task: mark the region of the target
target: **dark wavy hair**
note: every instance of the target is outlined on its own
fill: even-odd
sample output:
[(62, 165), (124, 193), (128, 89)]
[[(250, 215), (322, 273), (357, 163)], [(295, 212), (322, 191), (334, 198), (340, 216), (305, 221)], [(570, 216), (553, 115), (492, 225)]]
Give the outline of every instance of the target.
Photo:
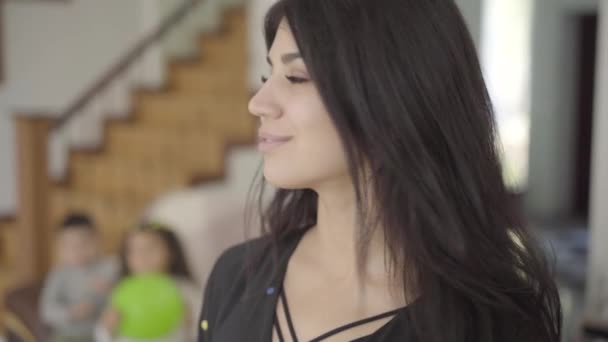
[[(450, 0), (281, 0), (268, 11), (265, 24), (265, 36), (268, 49), (272, 46), (280, 21), (285, 19), (292, 31), (306, 66), (341, 138), (356, 193), (359, 220), (357, 248), (360, 266), (367, 257), (372, 227), (382, 227), (390, 259), (390, 274), (402, 285), (406, 299), (412, 287), (419, 296), (409, 312), (420, 342), (558, 342), (561, 334), (561, 312), (557, 290), (544, 254), (530, 232), (517, 204), (507, 190), (502, 177), (492, 105), (482, 75), (474, 44), (456, 4)], [(293, 231), (316, 221), (317, 195), (312, 189), (279, 189), (266, 210), (260, 205), (262, 230), (278, 243)], [(265, 189), (263, 180), (258, 189)]]
[(170, 258), (168, 271), (170, 275), (193, 281), (192, 275), (187, 263), (183, 249), (177, 236), (169, 226), (155, 222), (143, 222), (138, 225), (127, 233), (121, 244), (119, 252), (120, 266), (120, 276), (123, 277), (129, 276), (131, 273), (128, 268), (127, 257), (128, 240), (131, 235), (138, 233), (145, 233), (155, 235), (161, 239), (167, 248)]
[(60, 231), (75, 230), (80, 230), (85, 231), (91, 233), (96, 233), (97, 231), (96, 225), (93, 219), (87, 213), (81, 212), (71, 212), (65, 216), (59, 228)]

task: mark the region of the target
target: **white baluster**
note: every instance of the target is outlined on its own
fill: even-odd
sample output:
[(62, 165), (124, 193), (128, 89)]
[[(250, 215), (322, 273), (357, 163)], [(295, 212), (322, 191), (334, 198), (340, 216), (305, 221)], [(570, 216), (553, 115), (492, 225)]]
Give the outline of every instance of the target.
[(55, 180), (60, 180), (64, 178), (66, 173), (69, 149), (69, 142), (66, 130), (64, 126), (63, 128), (51, 131), (50, 140), (48, 150), (49, 160), (48, 158), (49, 166), (49, 173), (51, 178)]
[(80, 128), (82, 119), (83, 121), (83, 116), (81, 112), (79, 112), (72, 117), (65, 125), (65, 129), (69, 147), (72, 148), (75, 146), (79, 146), (81, 142), (81, 135)]
[(111, 107), (109, 100), (110, 96), (109, 88), (107, 91), (94, 98), (90, 114), (90, 120), (87, 122), (89, 135), (88, 139), (89, 147), (97, 147), (103, 143), (103, 138), (104, 122), (108, 119), (108, 115), (110, 115)]

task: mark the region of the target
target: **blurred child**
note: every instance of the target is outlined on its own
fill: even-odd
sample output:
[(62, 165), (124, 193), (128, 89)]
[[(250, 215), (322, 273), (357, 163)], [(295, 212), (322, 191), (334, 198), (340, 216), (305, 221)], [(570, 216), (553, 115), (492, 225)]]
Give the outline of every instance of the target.
[(143, 223), (128, 234), (123, 242), (120, 253), (121, 267), (121, 278), (134, 275), (159, 274), (165, 274), (171, 277), (179, 290), (185, 306), (184, 321), (176, 331), (168, 336), (151, 340), (131, 339), (120, 335), (117, 330), (120, 325), (120, 313), (110, 305), (104, 313), (96, 334), (97, 341), (164, 341), (171, 342), (194, 341), (197, 331), (194, 321), (197, 313), (192, 311), (197, 309), (202, 299), (202, 292), (196, 285), (188, 268), (181, 245), (175, 233), (167, 226), (155, 223)]
[(93, 335), (95, 324), (99, 318), (105, 304), (106, 299), (116, 278), (117, 266), (108, 259), (101, 258), (98, 252), (98, 235), (93, 222), (87, 215), (73, 213), (66, 217), (59, 230), (56, 240), (56, 248), (58, 263), (49, 274), (44, 284), (41, 300), (40, 313), (42, 321), (51, 327), (52, 342), (82, 342), (93, 341)]

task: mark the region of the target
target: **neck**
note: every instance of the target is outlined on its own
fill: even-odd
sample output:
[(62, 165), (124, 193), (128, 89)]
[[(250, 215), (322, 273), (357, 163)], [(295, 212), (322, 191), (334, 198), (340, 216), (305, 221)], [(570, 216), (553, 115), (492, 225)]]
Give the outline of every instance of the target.
[[(323, 264), (345, 276), (352, 277), (357, 277), (359, 273), (357, 265), (357, 237), (359, 233), (357, 218), (357, 208), (355, 190), (349, 178), (319, 187), (314, 189), (318, 195), (317, 223), (310, 236), (311, 241), (317, 250), (318, 257), (322, 259)], [(371, 238), (366, 263), (366, 276), (371, 276), (375, 278), (378, 274), (385, 275), (384, 258), (384, 242), (381, 229), (377, 229)]]

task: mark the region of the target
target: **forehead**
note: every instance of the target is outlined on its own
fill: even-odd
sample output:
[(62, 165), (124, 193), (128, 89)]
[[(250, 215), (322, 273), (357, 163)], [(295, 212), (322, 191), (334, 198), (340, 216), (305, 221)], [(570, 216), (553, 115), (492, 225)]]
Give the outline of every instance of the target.
[(59, 234), (60, 238), (65, 239), (85, 239), (93, 236), (94, 234), (89, 230), (83, 227), (71, 227), (69, 228), (64, 230)]
[(152, 232), (142, 231), (137, 231), (139, 232), (134, 232), (131, 236), (131, 241), (136, 244), (152, 244), (161, 243), (162, 239), (156, 234)]
[(297, 44), (296, 43), (291, 30), (286, 20), (284, 18), (277, 28), (277, 32), (269, 53), (270, 56), (275, 56), (275, 55), (287, 52), (298, 52)]

